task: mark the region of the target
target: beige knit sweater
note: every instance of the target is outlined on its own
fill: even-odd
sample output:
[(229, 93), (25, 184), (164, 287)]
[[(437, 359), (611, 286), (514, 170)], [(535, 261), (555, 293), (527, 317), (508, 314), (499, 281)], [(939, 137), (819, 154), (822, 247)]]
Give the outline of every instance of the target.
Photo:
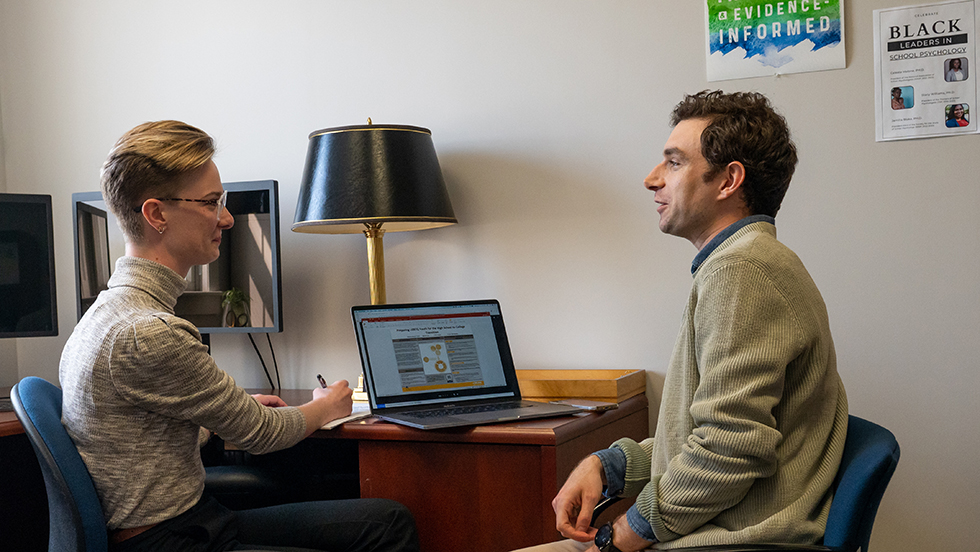
[(148, 260), (122, 256), (109, 282), (109, 289), (102, 292), (73, 331), (62, 354), (59, 377), (63, 390), (63, 422), (92, 476), (109, 529), (144, 526), (170, 519), (192, 507), (201, 498), (205, 474), (198, 449), (202, 426), (247, 450), (260, 453), (285, 448), (301, 440), (305, 431), (305, 418), (297, 408), (268, 408), (261, 405), (214, 364), (194, 325), (172, 314), (174, 306), (185, 285), (182, 277), (168, 268)]
[(615, 443), (627, 454), (626, 495), (637, 495), (637, 510), (649, 521), (663, 548), (759, 542), (816, 543), (823, 537), (831, 497), (828, 491), (838, 467), (845, 440), (848, 414), (845, 392), (838, 373), (826, 308), (819, 292), (797, 255), (776, 240), (775, 227), (767, 222), (755, 222), (740, 229), (713, 251), (698, 269), (667, 374), (655, 437), (639, 444), (625, 439)]

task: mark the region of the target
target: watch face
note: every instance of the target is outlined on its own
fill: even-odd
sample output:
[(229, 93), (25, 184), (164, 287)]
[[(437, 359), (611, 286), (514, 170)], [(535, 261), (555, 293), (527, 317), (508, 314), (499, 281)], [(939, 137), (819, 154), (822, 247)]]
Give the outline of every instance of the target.
[(599, 528), (594, 541), (595, 545), (601, 550), (610, 545), (612, 541), (612, 527), (610, 523), (607, 523)]

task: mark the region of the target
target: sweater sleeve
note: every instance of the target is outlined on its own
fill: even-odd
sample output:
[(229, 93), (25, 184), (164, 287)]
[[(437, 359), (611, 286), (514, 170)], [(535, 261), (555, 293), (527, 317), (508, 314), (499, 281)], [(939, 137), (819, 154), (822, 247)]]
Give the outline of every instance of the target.
[(626, 467), (624, 473), (624, 486), (621, 494), (628, 497), (637, 495), (650, 481), (651, 467), (651, 459), (653, 444), (653, 439), (645, 439), (640, 444), (626, 437), (613, 443), (612, 448), (621, 450), (626, 458)]
[(720, 265), (710, 273), (702, 274), (692, 315), (693, 335), (691, 344), (700, 378), (689, 409), (693, 427), (680, 452), (669, 461), (665, 473), (655, 475), (637, 497), (637, 509), (649, 521), (659, 541), (669, 541), (694, 531), (743, 499), (756, 480), (774, 475), (777, 467), (776, 450), (782, 439), (773, 411), (782, 395), (787, 365), (802, 351), (802, 338), (795, 315), (782, 293), (762, 269), (749, 260)]
[(126, 331), (128, 335), (116, 341), (112, 352), (110, 370), (113, 386), (127, 401), (145, 410), (177, 419), (186, 420), (214, 432), (245, 450), (259, 454), (289, 447), (301, 440), (305, 431), (305, 419), (298, 409), (289, 407), (279, 408), (265, 407), (238, 386), (228, 374), (218, 368), (202, 343), (195, 327), (177, 316), (161, 315), (138, 318)]

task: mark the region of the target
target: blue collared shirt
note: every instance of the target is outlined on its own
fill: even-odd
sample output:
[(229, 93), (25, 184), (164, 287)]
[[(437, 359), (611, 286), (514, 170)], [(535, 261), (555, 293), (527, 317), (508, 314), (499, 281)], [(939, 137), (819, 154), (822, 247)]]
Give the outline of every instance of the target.
[[(607, 485), (605, 496), (615, 496), (622, 492), (625, 485), (625, 476), (627, 460), (624, 452), (618, 448), (608, 448), (594, 453), (601, 461), (605, 474)], [(740, 229), (755, 222), (768, 222), (774, 225), (775, 221), (773, 217), (766, 215), (752, 215), (739, 220), (724, 229), (711, 239), (698, 253), (692, 262), (691, 273), (695, 273), (701, 265), (718, 246)], [(627, 512), (627, 520), (630, 527), (638, 536), (649, 541), (657, 541), (656, 537), (649, 522), (641, 515), (634, 503)]]
[[(619, 448), (608, 448), (593, 453), (601, 462), (606, 476), (607, 486), (604, 495), (608, 497), (615, 496), (621, 493), (625, 485), (625, 476), (627, 460), (624, 452)], [(649, 541), (657, 541), (656, 537), (649, 522), (640, 514), (635, 504), (627, 510), (627, 521), (631, 529), (642, 538)]]
[(730, 225), (716, 235), (704, 246), (700, 250), (692, 262), (691, 273), (694, 274), (701, 265), (714, 250), (722, 243), (740, 229), (750, 224), (757, 222), (768, 222), (775, 225), (775, 221), (773, 217), (766, 215), (751, 215), (740, 220)]

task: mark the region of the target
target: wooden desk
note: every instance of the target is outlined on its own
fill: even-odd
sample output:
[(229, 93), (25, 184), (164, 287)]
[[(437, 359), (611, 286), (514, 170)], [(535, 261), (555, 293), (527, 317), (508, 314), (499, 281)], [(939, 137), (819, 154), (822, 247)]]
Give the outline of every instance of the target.
[(21, 425), (14, 412), (0, 412), (0, 437), (19, 434), (23, 434), (24, 432), (23, 426)]
[[(555, 519), (550, 502), (573, 468), (587, 454), (606, 447), (621, 436), (640, 440), (648, 436), (647, 401), (644, 394), (625, 400), (618, 409), (600, 413), (455, 429), (423, 431), (370, 418), (348, 423), (329, 431), (318, 430), (312, 438), (356, 440), (361, 497), (391, 498), (407, 506), (415, 516), (423, 549), (427, 552), (454, 551), (499, 552), (556, 540)], [(30, 493), (25, 488), (7, 494), (19, 512), (0, 510), (0, 517), (12, 522), (18, 513), (34, 519), (38, 527), (18, 518), (17, 526), (42, 542), (26, 544), (20, 550), (43, 550), (47, 518), (43, 482), (23, 430), (13, 413), (0, 417), (0, 435), (11, 435), (3, 441), (19, 445), (18, 454), (2, 454), (7, 459), (32, 471), (12, 478), (22, 484), (29, 480)], [(288, 404), (301, 404), (312, 398), (310, 390), (284, 390), (277, 392)], [(623, 512), (630, 504), (625, 500), (614, 507)]]
[[(24, 432), (23, 428), (13, 411), (6, 411), (4, 412), (0, 412), (0, 437), (19, 434), (23, 434)], [(0, 387), (0, 397), (9, 397), (10, 393), (11, 387)]]
[[(640, 395), (626, 400), (615, 410), (600, 413), (454, 429), (426, 431), (384, 422), (373, 418), (347, 423), (333, 430), (316, 432), (313, 438), (357, 440), (361, 496), (393, 499), (407, 506), (415, 516), (423, 550), (431, 552), (464, 550), (498, 552), (556, 540), (555, 517), (550, 502), (573, 468), (589, 453), (607, 447), (618, 438), (627, 437), (639, 440), (649, 436), (646, 396)], [(280, 395), (289, 404), (299, 404), (309, 399), (309, 391), (294, 393), (286, 389)], [(629, 506), (628, 502), (617, 506), (623, 511)]]
[[(0, 549), (22, 552), (42, 552), (47, 550), (48, 520), (47, 501), (41, 471), (32, 448), (22, 426), (14, 412), (0, 412)], [(9, 397), (10, 387), (2, 387), (0, 391), (0, 396)]]

